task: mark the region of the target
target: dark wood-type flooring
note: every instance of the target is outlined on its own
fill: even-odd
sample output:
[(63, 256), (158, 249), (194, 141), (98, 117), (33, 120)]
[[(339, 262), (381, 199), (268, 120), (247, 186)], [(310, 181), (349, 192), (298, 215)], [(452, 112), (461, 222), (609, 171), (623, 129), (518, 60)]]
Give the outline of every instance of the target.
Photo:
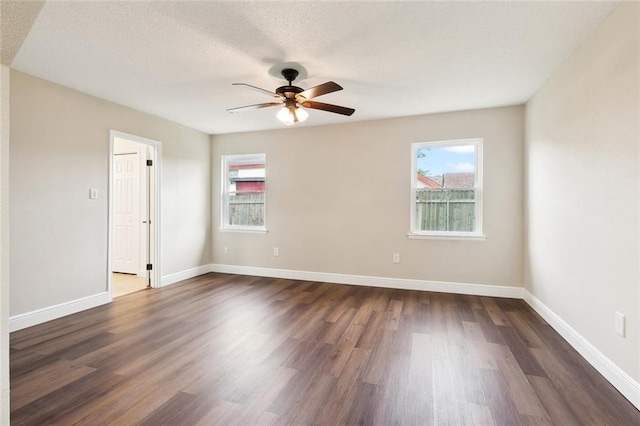
[(255, 424), (478, 425), (639, 425), (640, 413), (626, 400), (529, 307), (519, 300), (376, 288), (219, 274), (209, 274), (161, 289), (142, 291), (124, 296), (107, 305), (11, 334), (11, 419), (13, 425), (86, 424), (251, 425)]

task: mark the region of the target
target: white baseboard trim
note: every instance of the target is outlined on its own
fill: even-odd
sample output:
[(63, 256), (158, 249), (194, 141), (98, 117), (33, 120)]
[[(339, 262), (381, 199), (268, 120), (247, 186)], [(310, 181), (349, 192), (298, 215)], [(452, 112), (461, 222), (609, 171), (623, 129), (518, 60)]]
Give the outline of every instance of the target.
[(458, 283), (396, 278), (389, 278), (342, 274), (314, 272), (256, 267), (216, 264), (210, 264), (210, 271), (214, 272), (291, 279), (364, 286), (427, 291), (508, 298), (515, 298), (522, 299), (522, 287), (501, 286), (478, 284)]
[(619, 391), (623, 395), (637, 408), (640, 409), (640, 384), (615, 364), (592, 344), (554, 312), (542, 302), (525, 289), (523, 289), (524, 300), (583, 357)]
[(191, 278), (211, 272), (211, 266), (207, 264), (186, 270), (171, 274), (165, 275), (161, 277), (161, 285), (162, 287), (176, 283), (183, 280)]
[(48, 307), (25, 313), (16, 315), (9, 318), (9, 331), (11, 332), (19, 330), (59, 318), (112, 302), (112, 298), (109, 292), (104, 292), (67, 302), (62, 303)]
[[(9, 331), (13, 332), (82, 311), (96, 307), (111, 302), (112, 298), (109, 292), (98, 293), (98, 294), (67, 302), (62, 303), (33, 311), (13, 316), (9, 318)], [(162, 277), (162, 286), (169, 285), (190, 278), (210, 272), (210, 264), (171, 274)]]

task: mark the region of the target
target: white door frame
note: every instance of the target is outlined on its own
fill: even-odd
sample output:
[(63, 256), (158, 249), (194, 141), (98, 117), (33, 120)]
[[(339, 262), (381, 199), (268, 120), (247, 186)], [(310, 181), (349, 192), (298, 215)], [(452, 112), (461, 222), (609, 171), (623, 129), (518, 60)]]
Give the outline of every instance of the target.
[(162, 143), (158, 141), (137, 136), (114, 130), (110, 130), (109, 172), (108, 217), (107, 282), (107, 290), (110, 296), (112, 293), (112, 242), (114, 222), (113, 207), (113, 170), (114, 138), (119, 138), (146, 145), (152, 147), (153, 173), (153, 186), (152, 190), (154, 219), (151, 224), (153, 239), (151, 261), (153, 268), (150, 275), (151, 279), (151, 287), (156, 288), (161, 287), (161, 267), (160, 263), (161, 255), (161, 236), (160, 232), (161, 228), (161, 201), (160, 197), (161, 191), (161, 173)]

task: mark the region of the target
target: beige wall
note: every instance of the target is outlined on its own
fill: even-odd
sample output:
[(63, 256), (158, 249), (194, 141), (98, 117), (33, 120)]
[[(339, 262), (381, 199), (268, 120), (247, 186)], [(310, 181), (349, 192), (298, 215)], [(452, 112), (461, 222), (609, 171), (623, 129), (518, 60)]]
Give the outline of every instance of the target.
[[(638, 256), (639, 184), (638, 176), (639, 110), (638, 81), (639, 77), (638, 3), (622, 3), (597, 29), (535, 95), (526, 105), (526, 122), (527, 194), (526, 199), (528, 244), (526, 288), (634, 379), (640, 379), (638, 346), (639, 294)], [(627, 335), (624, 339), (614, 333), (614, 310), (627, 316)]]
[[(16, 315), (104, 292), (107, 288), (107, 260), (109, 133), (112, 129), (162, 142), (162, 184), (161, 197), (162, 219), (162, 275), (167, 275), (210, 263), (210, 144), (208, 135), (162, 119), (80, 93), (15, 71), (11, 71), (11, 162), (10, 185), (11, 207), (11, 282), (10, 315)], [(98, 188), (98, 200), (89, 200), (89, 188)]]
[[(213, 185), (213, 261), (218, 264), (251, 266), (304, 271), (521, 287), (523, 272), (523, 202), (522, 197), (523, 107), (501, 108), (335, 125), (213, 136), (212, 157)], [(473, 137), (484, 137), (484, 229), (487, 241), (409, 240), (406, 235), (409, 230), (410, 184), (410, 144), (416, 142)], [(220, 156), (226, 154), (255, 153), (267, 153), (267, 235), (218, 232), (220, 222)], [(392, 264), (392, 252), (401, 253), (401, 264)], [(272, 255), (273, 247), (279, 247), (279, 258)], [(225, 245), (229, 250), (228, 255), (223, 252)]]
[(10, 116), (9, 112), (10, 76), (10, 68), (4, 65), (0, 65), (0, 424), (9, 424), (9, 328), (8, 324), (9, 314), (9, 134)]

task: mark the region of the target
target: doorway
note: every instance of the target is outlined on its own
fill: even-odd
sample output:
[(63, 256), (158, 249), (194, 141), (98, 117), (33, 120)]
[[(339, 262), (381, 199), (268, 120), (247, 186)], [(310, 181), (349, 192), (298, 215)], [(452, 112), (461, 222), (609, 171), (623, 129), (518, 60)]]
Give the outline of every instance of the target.
[(109, 220), (108, 255), (108, 290), (112, 298), (147, 288), (160, 288), (159, 239), (159, 214), (160, 172), (161, 146), (160, 142), (112, 130), (110, 140)]

